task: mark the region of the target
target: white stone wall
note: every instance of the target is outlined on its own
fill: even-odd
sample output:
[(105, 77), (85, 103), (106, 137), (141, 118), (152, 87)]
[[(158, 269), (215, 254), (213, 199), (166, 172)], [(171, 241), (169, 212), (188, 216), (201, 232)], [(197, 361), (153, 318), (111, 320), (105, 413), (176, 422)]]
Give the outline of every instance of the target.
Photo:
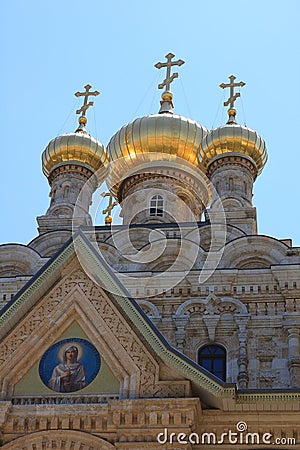
[[(199, 228), (202, 238), (198, 256), (190, 271), (178, 281), (179, 268), (175, 266), (172, 272), (167, 271), (176, 259), (181, 238), (179, 229), (171, 225), (161, 228), (150, 226), (149, 230), (135, 228), (130, 235), (133, 247), (139, 249), (147, 239), (148, 231), (154, 228), (166, 238), (166, 247), (160, 256), (147, 263), (140, 263), (124, 257), (126, 246), (126, 227), (116, 227), (115, 231), (99, 228), (85, 233), (91, 239), (97, 238), (100, 254), (120, 276), (122, 282), (170, 343), (195, 361), (199, 348), (208, 343), (220, 344), (227, 349), (227, 381), (238, 383), (240, 387), (259, 388), (274, 388), (299, 387), (300, 381), (300, 336), (300, 262), (299, 249), (290, 247), (284, 242), (262, 236), (233, 235), (230, 226), (224, 252), (217, 268), (205, 282), (200, 283), (199, 278), (205, 257), (210, 237), (205, 224)], [(40, 256), (37, 251), (21, 245), (0, 246), (2, 276), (0, 283), (0, 299), (2, 307), (48, 259)], [(247, 379), (241, 381), (242, 362), (246, 365)], [(192, 234), (188, 226), (181, 230), (186, 238)], [(42, 249), (45, 238), (39, 237), (36, 245)], [(54, 239), (62, 239), (58, 233)], [(158, 273), (161, 277), (155, 282)]]

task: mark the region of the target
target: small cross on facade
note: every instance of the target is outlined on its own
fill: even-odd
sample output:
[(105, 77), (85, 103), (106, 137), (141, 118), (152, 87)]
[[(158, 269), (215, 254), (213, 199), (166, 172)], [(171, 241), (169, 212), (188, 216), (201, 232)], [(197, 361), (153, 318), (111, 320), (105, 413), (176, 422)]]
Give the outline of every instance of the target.
[(234, 109), (234, 103), (237, 98), (240, 97), (240, 93), (234, 93), (234, 88), (237, 87), (241, 87), (245, 86), (245, 83), (241, 81), (241, 82), (236, 83), (234, 82), (236, 78), (234, 75), (230, 75), (232, 76), (228, 77), (230, 81), (230, 83), (226, 84), (224, 83), (220, 84), (221, 89), (230, 88), (230, 96), (226, 102), (224, 102), (224, 106), (226, 106), (230, 105), (229, 107), (230, 109)]
[(174, 66), (180, 66), (184, 64), (184, 61), (180, 59), (176, 61), (172, 61), (172, 60), (175, 56), (174, 54), (170, 53), (168, 53), (165, 57), (167, 58), (167, 62), (163, 63), (159, 62), (153, 66), (159, 69), (165, 67), (167, 68), (165, 80), (161, 83), (158, 86), (159, 89), (163, 89), (164, 85), (166, 87), (166, 91), (170, 91), (170, 85), (175, 78), (178, 78), (178, 73), (173, 73), (171, 76), (171, 67)]
[(91, 106), (95, 105), (94, 104), (92, 101), (88, 102), (90, 96), (98, 96), (100, 92), (96, 91), (92, 92), (89, 90), (93, 87), (91, 85), (87, 84), (88, 85), (84, 86), (85, 90), (85, 92), (77, 92), (73, 95), (77, 96), (75, 97), (79, 97), (83, 96), (84, 98), (84, 103), (82, 107), (80, 109), (76, 110), (76, 114), (80, 114), (81, 112), (82, 117), (85, 117), (87, 109)]
[(105, 224), (108, 225), (112, 223), (112, 219), (111, 212), (112, 211), (114, 207), (118, 205), (118, 202), (115, 200), (113, 199), (115, 198), (111, 192), (106, 192), (108, 193), (103, 192), (101, 195), (103, 198), (108, 197), (109, 197), (109, 202), (107, 208), (102, 211), (102, 214), (107, 214), (105, 218)]

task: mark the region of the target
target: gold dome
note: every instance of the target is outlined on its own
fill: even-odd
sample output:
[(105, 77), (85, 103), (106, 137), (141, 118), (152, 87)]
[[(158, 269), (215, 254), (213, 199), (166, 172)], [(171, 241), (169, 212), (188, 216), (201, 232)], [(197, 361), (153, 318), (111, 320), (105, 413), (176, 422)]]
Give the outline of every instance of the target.
[(50, 141), (42, 155), (42, 163), (43, 173), (48, 177), (53, 168), (68, 163), (72, 163), (82, 165), (95, 172), (108, 161), (104, 146), (99, 141), (80, 129), (79, 128), (76, 132), (59, 136)]
[(207, 129), (195, 121), (181, 116), (168, 113), (160, 113), (136, 119), (132, 122), (122, 127), (111, 139), (107, 148), (108, 154), (111, 162), (121, 162), (116, 165), (119, 169), (114, 173), (113, 163), (109, 179), (109, 183), (111, 187), (132, 172), (139, 167), (141, 163), (149, 161), (170, 160), (175, 157), (181, 158), (196, 166), (198, 166), (196, 153), (203, 137), (207, 133)]
[(85, 127), (87, 123), (86, 113), (89, 108), (94, 105), (94, 101), (89, 101), (90, 96), (94, 97), (99, 95), (98, 91), (91, 92), (92, 85), (86, 84), (84, 92), (75, 92), (75, 97), (84, 97), (84, 102), (81, 108), (75, 112), (82, 115), (78, 118), (79, 125), (74, 133), (64, 134), (53, 139), (47, 146), (42, 155), (42, 166), (43, 172), (47, 178), (53, 168), (71, 163), (87, 167), (94, 173), (108, 161), (104, 146), (97, 140), (87, 133)]
[(206, 173), (209, 166), (212, 162), (224, 155), (229, 156), (243, 156), (250, 160), (255, 166), (258, 174), (260, 174), (267, 161), (267, 153), (265, 141), (260, 137), (256, 131), (244, 126), (238, 124), (232, 119), (233, 115), (233, 111), (231, 111), (231, 118), (226, 125), (212, 130), (205, 135), (198, 150), (198, 159), (200, 168)]

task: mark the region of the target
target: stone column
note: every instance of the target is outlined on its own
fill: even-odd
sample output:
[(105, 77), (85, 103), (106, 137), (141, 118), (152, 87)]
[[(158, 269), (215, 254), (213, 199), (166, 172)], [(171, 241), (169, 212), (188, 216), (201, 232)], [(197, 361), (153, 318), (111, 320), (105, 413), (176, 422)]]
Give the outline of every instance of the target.
[(300, 320), (300, 314), (293, 312), (289, 312), (285, 314), (284, 313), (283, 326), (287, 331), (288, 356), (287, 365), (289, 373), (290, 383), (291, 388), (300, 388), (300, 325), (299, 327)]
[(238, 375), (237, 379), (239, 388), (242, 389), (246, 389), (248, 386), (249, 377), (248, 374), (248, 360), (247, 343), (248, 335), (247, 326), (249, 318), (248, 316), (237, 315), (235, 318), (237, 324), (239, 328), (237, 336), (239, 341), (239, 345), (238, 368)]
[(0, 401), (0, 441), (2, 441), (3, 435), (3, 428), (5, 425), (7, 421), (7, 418), (12, 408), (12, 405), (10, 401)]
[(290, 378), (290, 387), (295, 388), (300, 388), (300, 329), (295, 327), (287, 328), (288, 334), (288, 366)]
[(174, 319), (175, 324), (176, 328), (175, 335), (176, 346), (177, 350), (178, 350), (183, 353), (184, 352), (186, 333), (186, 326), (189, 320), (188, 316), (175, 316)]
[[(248, 234), (257, 234), (256, 208), (252, 206), (253, 185), (256, 175), (256, 170), (253, 164), (247, 158), (240, 156), (232, 156), (225, 154), (222, 158), (218, 158), (212, 162), (208, 169), (208, 176), (216, 189), (218, 196), (214, 196), (217, 201), (221, 199), (225, 213), (227, 223), (239, 227)], [(212, 205), (215, 202), (213, 197)]]
[(51, 189), (50, 196), (51, 200), (50, 205), (45, 215), (37, 218), (39, 227), (38, 229), (40, 234), (50, 231), (66, 229), (70, 230), (81, 225), (86, 226), (92, 226), (92, 221), (89, 213), (89, 209), (92, 202), (92, 196), (98, 185), (98, 180), (91, 170), (77, 164), (67, 164), (53, 169), (48, 178)]

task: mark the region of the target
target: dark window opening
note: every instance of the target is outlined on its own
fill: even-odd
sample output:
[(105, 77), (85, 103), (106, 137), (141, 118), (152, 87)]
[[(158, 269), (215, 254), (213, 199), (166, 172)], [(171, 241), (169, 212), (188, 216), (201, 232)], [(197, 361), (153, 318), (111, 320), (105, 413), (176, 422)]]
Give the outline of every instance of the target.
[(198, 350), (198, 363), (207, 370), (222, 380), (226, 382), (226, 350), (222, 347), (218, 345), (212, 344), (214, 345), (208, 345)]

